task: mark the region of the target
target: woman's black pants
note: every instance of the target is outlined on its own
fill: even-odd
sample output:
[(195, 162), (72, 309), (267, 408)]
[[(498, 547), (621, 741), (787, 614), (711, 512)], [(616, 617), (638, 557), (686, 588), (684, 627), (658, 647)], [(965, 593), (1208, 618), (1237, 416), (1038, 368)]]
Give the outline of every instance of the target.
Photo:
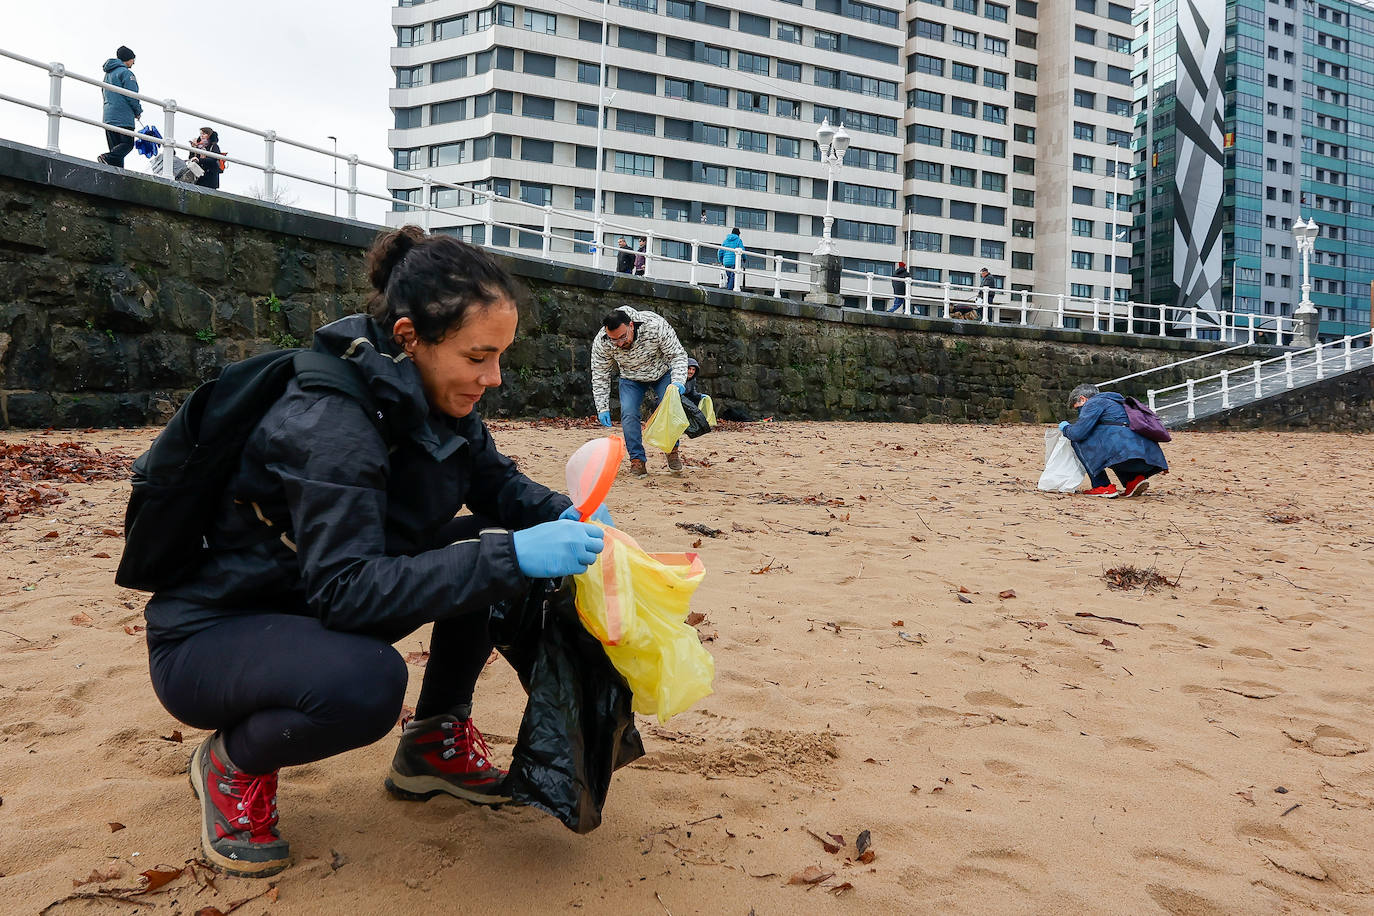
[[(286, 614), (260, 614), (229, 618), (180, 641), (150, 647), (150, 669), (154, 690), (166, 709), (179, 720), (194, 727), (222, 731), (230, 760), (251, 774), (314, 761), (372, 743), (384, 736), (397, 722), (408, 681), (407, 664), (393, 647), (383, 639), (326, 629), (317, 618)], [(493, 648), (488, 632), (488, 607), (435, 622), (416, 713), (420, 719), (471, 704), (474, 686)], [(469, 515), (455, 522), (478, 525)]]

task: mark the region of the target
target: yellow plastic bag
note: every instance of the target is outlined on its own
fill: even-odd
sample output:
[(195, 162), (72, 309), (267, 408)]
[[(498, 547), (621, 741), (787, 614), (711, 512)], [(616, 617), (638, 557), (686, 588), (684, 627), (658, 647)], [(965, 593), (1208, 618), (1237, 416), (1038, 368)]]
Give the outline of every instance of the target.
[(644, 434), (644, 441), (666, 453), (671, 451), (688, 427), (689, 422), (681, 404), (680, 394), (675, 385), (669, 385), (658, 407), (652, 416)]
[(705, 417), (709, 425), (714, 428), (717, 424), (717, 418), (715, 413), (712, 398), (708, 395), (703, 395), (698, 403), (698, 407)]
[(576, 577), (576, 608), (585, 628), (600, 641), (613, 665), (624, 677), (633, 694), (633, 709), (638, 713), (657, 716), (661, 724), (711, 693), (715, 662), (702, 645), (695, 629), (685, 623), (690, 597), (705, 576), (704, 565), (695, 553), (647, 554), (625, 533), (603, 526), (606, 545), (594, 564)]

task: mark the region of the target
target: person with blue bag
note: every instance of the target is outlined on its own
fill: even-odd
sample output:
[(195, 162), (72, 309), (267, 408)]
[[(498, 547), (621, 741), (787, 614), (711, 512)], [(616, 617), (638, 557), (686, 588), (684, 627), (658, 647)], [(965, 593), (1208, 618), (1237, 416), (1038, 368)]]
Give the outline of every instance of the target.
[[(192, 727), (214, 731), (192, 754), (189, 777), (200, 802), (201, 846), (207, 859), (231, 874), (264, 877), (288, 867), (290, 848), (278, 831), (278, 771), (373, 743), (396, 727), (408, 683), (408, 666), (392, 644), (427, 624), (434, 624), (414, 719), (405, 726), (384, 785), (394, 796), (416, 800), (441, 794), (489, 806), (511, 800), (505, 782), (472, 718), (473, 688), (493, 649), (492, 611), (520, 604), (540, 581), (583, 573), (604, 547), (603, 529), (580, 521), (570, 499), (526, 477), (498, 448), (476, 410), (483, 393), (501, 383), (500, 359), (517, 334), (517, 284), (484, 250), (408, 225), (380, 236), (367, 254), (368, 276), (374, 290), (367, 313), (345, 317), (316, 331), (313, 351), (340, 360), (356, 392), (307, 386), (296, 374), (252, 428), (205, 533), (205, 546), (190, 571), (155, 589), (145, 611), (151, 684), (168, 713)], [(612, 526), (604, 506), (591, 519)]]
[[(1076, 422), (1060, 421), (1059, 428), (1062, 434), (1073, 443), (1073, 447), (1089, 476), (1092, 487), (1084, 494), (1108, 498), (1141, 496), (1147, 491), (1149, 478), (1167, 470), (1168, 465), (1159, 442), (1144, 436), (1131, 427), (1124, 396), (1115, 392), (1101, 392), (1093, 384), (1083, 384), (1072, 389), (1067, 406), (1080, 412)], [(1122, 483), (1121, 490), (1112, 484), (1106, 472), (1109, 467)]]
[[(131, 131), (135, 128), (137, 120), (141, 120), (142, 108), (139, 100), (119, 93), (102, 90), (103, 101), (102, 120), (106, 126), (124, 128)], [(139, 85), (132, 71), (136, 58), (134, 52), (126, 46), (120, 45), (115, 56), (103, 64), (104, 83), (133, 92), (139, 92)], [(134, 138), (125, 134), (106, 129), (105, 134), (109, 152), (97, 156), (99, 163), (123, 168), (125, 158), (134, 146)]]

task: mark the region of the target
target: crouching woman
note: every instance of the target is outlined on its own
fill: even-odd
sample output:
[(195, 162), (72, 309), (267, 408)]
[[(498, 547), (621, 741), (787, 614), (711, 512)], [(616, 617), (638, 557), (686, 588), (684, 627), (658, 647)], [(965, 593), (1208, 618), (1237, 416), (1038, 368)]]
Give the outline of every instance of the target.
[[(1071, 409), (1080, 411), (1076, 422), (1062, 421), (1059, 426), (1064, 436), (1072, 442), (1075, 451), (1090, 477), (1091, 487), (1085, 494), (1108, 498), (1140, 496), (1147, 491), (1149, 478), (1168, 469), (1161, 445), (1129, 428), (1123, 396), (1115, 392), (1100, 392), (1095, 385), (1082, 384), (1072, 390), (1068, 404)], [(1109, 467), (1115, 473), (1122, 485), (1120, 489), (1112, 484), (1106, 472)]]
[(232, 874), (266, 877), (290, 864), (288, 843), (278, 834), (278, 771), (374, 743), (396, 725), (408, 679), (407, 666), (391, 644), (424, 624), (434, 624), (414, 721), (404, 730), (384, 785), (399, 798), (421, 799), (442, 793), (480, 804), (507, 801), (502, 778), (470, 716), (474, 685), (493, 647), (486, 628), (491, 606), (525, 595), (531, 580), (581, 573), (603, 548), (600, 529), (577, 521), (569, 499), (527, 478), (499, 451), (475, 409), (484, 392), (501, 384), (499, 360), (514, 339), (518, 318), (513, 280), (479, 249), (408, 226), (380, 237), (367, 256), (374, 293), (367, 315), (348, 316), (317, 331), (313, 348), (351, 363), (375, 400), (373, 410), (339, 392), (306, 389), (294, 380), (254, 428), (208, 535), (208, 560), (186, 580), (153, 596), (146, 611), (153, 690), (170, 713), (190, 726), (214, 731), (194, 752), (189, 776), (201, 804), (201, 840), (205, 857)]

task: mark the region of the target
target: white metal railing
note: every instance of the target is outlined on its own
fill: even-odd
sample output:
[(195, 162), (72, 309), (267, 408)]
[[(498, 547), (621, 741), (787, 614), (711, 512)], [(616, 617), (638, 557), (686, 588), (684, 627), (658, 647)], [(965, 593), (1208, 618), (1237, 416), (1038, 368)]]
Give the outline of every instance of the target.
[[(1353, 368), (1357, 349), (1365, 360), (1369, 356), (1363, 353), (1374, 343), (1374, 331), (1348, 336), (1299, 351), (1292, 351), (1233, 370), (1223, 370), (1215, 374), (1159, 389), (1150, 389), (1147, 394), (1151, 410), (1163, 411), (1185, 406), (1188, 421), (1195, 419), (1199, 400), (1219, 397), (1222, 410), (1232, 407), (1232, 393), (1244, 394), (1247, 388), (1252, 389), (1256, 398), (1263, 396), (1266, 382), (1283, 382), (1273, 390), (1288, 390), (1324, 378), (1329, 371), (1342, 372)], [(1165, 402), (1159, 401), (1161, 394), (1182, 391), (1184, 396), (1176, 400)], [(1197, 391), (1198, 387), (1216, 381), (1216, 390)], [(1310, 369), (1313, 378), (1305, 380), (1294, 376)]]
[[(224, 160), (262, 173), (262, 197), (272, 200), (278, 176), (346, 193), (348, 218), (356, 219), (359, 197), (381, 201), (402, 212), (416, 212), (428, 232), (436, 213), (466, 221), (456, 232), (476, 241), (476, 226), (482, 226), (481, 244), (493, 244), (496, 230), (512, 233), (507, 248), (537, 250), (547, 259), (602, 268), (607, 247), (614, 258), (623, 250), (607, 244), (608, 237), (645, 238), (644, 263), (642, 276), (703, 285), (726, 269), (717, 262), (722, 245), (695, 238), (660, 234), (644, 226), (499, 195), (481, 186), (455, 184), (333, 150), (181, 105), (175, 101), (132, 92), (71, 71), (60, 63), (45, 63), (0, 47), (0, 56), (48, 73), (49, 91), (46, 103), (0, 93), (0, 100), (47, 114), (47, 150), (61, 152), (61, 122), (67, 120), (149, 141), (162, 148)], [(891, 276), (842, 269), (838, 290), (845, 307), (948, 319), (962, 315), (991, 323), (1211, 339), (1237, 343), (1284, 343), (1297, 329), (1293, 318), (1226, 311), (1206, 312), (1151, 304), (996, 289), (990, 304), (978, 287), (906, 279), (894, 290)], [(162, 110), (162, 139), (151, 138), (63, 108), (65, 79), (142, 101)], [(740, 249), (736, 272), (737, 290), (752, 278), (754, 288), (778, 296), (814, 292), (812, 262)], [(243, 157), (236, 149), (232, 155), (209, 153), (175, 140), (177, 114), (187, 115), (258, 138), (262, 143), (261, 162)], [(360, 170), (419, 183), (422, 200), (417, 203), (359, 185)], [(277, 164), (278, 149), (296, 150), (326, 158), (328, 164), (318, 175), (285, 169)], [(680, 258), (653, 251), (655, 241), (678, 243), (689, 256)], [(457, 192), (457, 206), (435, 206), (432, 195), (437, 189)], [(162, 156), (161, 177), (174, 179), (174, 156)], [(347, 165), (345, 184), (337, 183), (332, 176), (339, 161)], [(495, 207), (507, 208), (523, 216), (497, 219)]]
[(1250, 346), (1247, 342), (1234, 346), (1183, 359), (1102, 382), (1096, 384), (1099, 389), (1103, 389), (1131, 379), (1143, 377), (1143, 376), (1176, 368), (1180, 366), (1202, 360), (1206, 360), (1225, 355)]

